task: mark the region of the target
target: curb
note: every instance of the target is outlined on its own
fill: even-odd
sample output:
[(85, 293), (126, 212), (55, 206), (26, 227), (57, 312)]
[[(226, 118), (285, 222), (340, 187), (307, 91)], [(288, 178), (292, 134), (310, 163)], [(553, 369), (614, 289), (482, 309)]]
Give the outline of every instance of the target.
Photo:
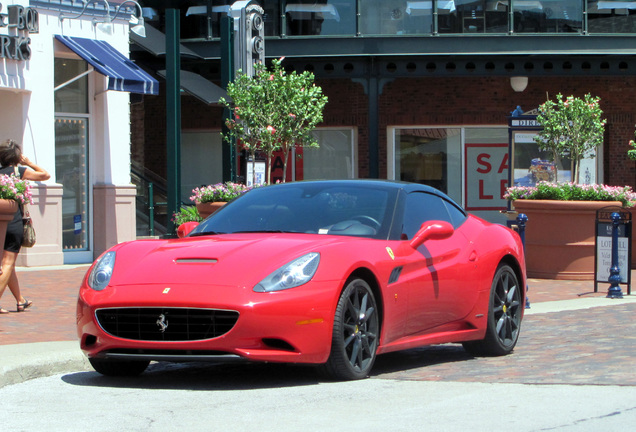
[(63, 342), (45, 342), (26, 344), (0, 345), (0, 357), (2, 361), (0, 368), (0, 388), (9, 385), (21, 383), (25, 381), (61, 373), (80, 371), (92, 371), (90, 364), (80, 349), (78, 341), (65, 341)]

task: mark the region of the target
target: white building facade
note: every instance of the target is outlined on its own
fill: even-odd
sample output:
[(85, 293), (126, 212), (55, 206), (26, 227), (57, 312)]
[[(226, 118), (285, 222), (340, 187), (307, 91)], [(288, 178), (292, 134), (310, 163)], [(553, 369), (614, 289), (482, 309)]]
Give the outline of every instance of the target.
[(19, 142), (28, 157), (51, 173), (51, 180), (33, 183), (33, 204), (28, 207), (37, 232), (37, 243), (32, 249), (22, 249), (17, 265), (36, 266), (91, 262), (103, 251), (117, 243), (135, 239), (135, 186), (130, 183), (130, 92), (156, 94), (158, 85), (156, 81), (127, 60), (129, 49), (129, 22), (123, 17), (114, 15), (120, 2), (86, 4), (74, 2), (14, 0), (1, 6), (0, 15), (0, 140), (11, 138)]

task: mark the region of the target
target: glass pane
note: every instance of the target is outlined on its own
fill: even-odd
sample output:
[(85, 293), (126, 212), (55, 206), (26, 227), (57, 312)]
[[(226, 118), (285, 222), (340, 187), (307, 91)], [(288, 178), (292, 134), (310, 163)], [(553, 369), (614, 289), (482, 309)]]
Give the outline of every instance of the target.
[(513, 2), (514, 20), (514, 31), (522, 33), (544, 33), (581, 32), (582, 26), (582, 2), (579, 0), (544, 0), (540, 1), (530, 0), (517, 0)]
[(571, 179), (571, 162), (569, 158), (561, 158), (559, 163), (555, 164), (552, 159), (550, 152), (540, 150), (537, 144), (534, 140), (535, 132), (515, 132), (513, 138), (514, 142), (513, 151), (513, 182), (515, 186), (533, 186), (540, 181), (550, 181), (569, 182)]
[(636, 1), (588, 1), (588, 33), (636, 33)]
[(63, 222), (63, 250), (88, 250), (88, 205), (87, 164), (87, 139), (88, 121), (84, 119), (57, 117), (55, 123), (56, 182), (63, 185), (62, 212)]
[(356, 0), (324, 0), (320, 1), (310, 0), (292, 0), (287, 2), (285, 9), (286, 31), (287, 35), (355, 35), (355, 14)]
[(465, 207), (467, 211), (483, 210), (498, 211), (506, 208), (507, 203), (502, 197), (508, 182), (509, 165), (508, 144), (508, 128), (465, 128), (465, 171), (466, 175), (465, 184)]
[[(87, 95), (88, 81), (88, 77), (85, 76), (74, 81), (55, 91), (55, 111), (69, 113), (88, 113), (88, 100)], [(74, 60), (70, 59), (56, 58), (54, 62), (54, 82), (56, 87), (65, 83), (75, 78), (88, 70), (87, 62), (80, 60)]]
[(207, 39), (220, 37), (220, 18), (228, 14), (229, 8), (233, 1), (215, 0), (183, 0), (180, 2), (181, 18), (180, 27), (182, 39), (199, 39), (203, 38)]
[(187, 203), (191, 203), (190, 198), (193, 189), (202, 186), (218, 183), (223, 181), (222, 148), (223, 143), (222, 138), (219, 132), (183, 132), (181, 138), (182, 138), (181, 149), (181, 165), (189, 168), (181, 170), (181, 201)]
[(409, 33), (431, 33), (431, 13), (432, 5), (431, 1), (417, 2), (408, 2), (404, 0), (366, 0), (360, 2), (360, 30), (362, 34), (371, 35), (395, 35)]
[(400, 129), (396, 130), (396, 165), (395, 169), (396, 179), (430, 185), (444, 192), (457, 201), (461, 203), (461, 129)]
[(353, 149), (352, 130), (319, 130), (312, 132), (320, 144), (320, 148), (306, 148), (302, 149), (302, 158), (297, 158), (296, 169), (296, 180), (304, 179), (306, 180), (319, 179), (342, 179), (354, 177), (353, 168)]
[(508, 1), (458, 0), (437, 0), (438, 11), (439, 33), (506, 33), (508, 30)]

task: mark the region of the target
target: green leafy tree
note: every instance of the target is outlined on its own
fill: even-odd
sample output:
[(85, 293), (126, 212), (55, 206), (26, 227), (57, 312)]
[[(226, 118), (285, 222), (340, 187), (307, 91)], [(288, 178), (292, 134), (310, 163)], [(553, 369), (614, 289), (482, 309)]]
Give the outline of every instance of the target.
[(263, 64), (256, 64), (254, 77), (239, 72), (235, 80), (228, 85), (227, 92), (232, 101), (221, 99), (221, 103), (232, 111), (234, 117), (226, 122), (228, 132), (222, 136), (230, 143), (234, 140), (250, 154), (253, 164), (257, 150), (266, 154), (267, 182), (271, 183), (271, 161), (274, 151), (282, 150), (284, 157), (284, 173), (286, 173), (290, 153), (294, 146), (318, 147), (318, 143), (311, 133), (322, 120), (322, 114), (328, 98), (322, 94), (322, 89), (314, 84), (314, 75), (306, 71), (301, 74), (294, 72), (288, 74), (282, 67), (283, 58), (272, 61), (272, 69), (268, 70)]
[(581, 160), (587, 157), (594, 157), (593, 151), (602, 144), (606, 120), (602, 118), (603, 113), (600, 107), (600, 98), (586, 94), (583, 99), (572, 96), (564, 98), (562, 94), (558, 94), (556, 102), (548, 100), (539, 107), (537, 120), (544, 128), (535, 138), (540, 148), (551, 152), (557, 167), (561, 157), (569, 157), (575, 165), (572, 178), (575, 183), (579, 182)]

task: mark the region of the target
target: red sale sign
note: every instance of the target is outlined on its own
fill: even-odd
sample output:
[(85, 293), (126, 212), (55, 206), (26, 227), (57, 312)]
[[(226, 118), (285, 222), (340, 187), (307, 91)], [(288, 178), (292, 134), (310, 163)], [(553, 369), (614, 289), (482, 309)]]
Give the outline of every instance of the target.
[(467, 211), (486, 210), (505, 210), (508, 206), (503, 196), (508, 182), (509, 162), (508, 143), (503, 144), (465, 144), (465, 207)]

